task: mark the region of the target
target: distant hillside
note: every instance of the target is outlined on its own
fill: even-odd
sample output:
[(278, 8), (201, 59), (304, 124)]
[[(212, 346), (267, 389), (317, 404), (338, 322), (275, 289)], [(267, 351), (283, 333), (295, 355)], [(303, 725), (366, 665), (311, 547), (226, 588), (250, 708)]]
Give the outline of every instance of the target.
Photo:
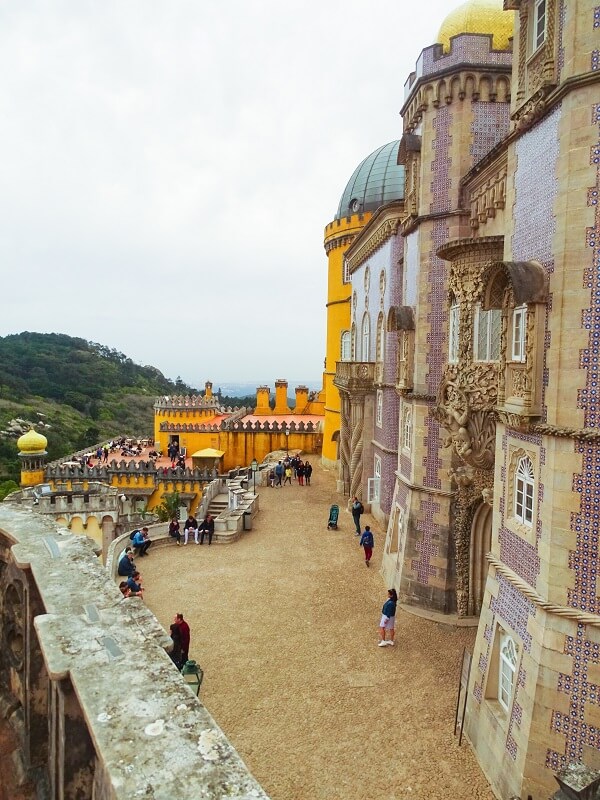
[(49, 457), (53, 459), (116, 435), (150, 436), (153, 429), (153, 403), (156, 395), (197, 393), (196, 389), (187, 385), (180, 380), (170, 381), (155, 367), (138, 365), (122, 353), (99, 344), (61, 334), (44, 334), (26, 332), (0, 338), (0, 480), (18, 479), (19, 469), (15, 441), (19, 432), (7, 431), (11, 420), (19, 419), (40, 424), (38, 429), (47, 436)]

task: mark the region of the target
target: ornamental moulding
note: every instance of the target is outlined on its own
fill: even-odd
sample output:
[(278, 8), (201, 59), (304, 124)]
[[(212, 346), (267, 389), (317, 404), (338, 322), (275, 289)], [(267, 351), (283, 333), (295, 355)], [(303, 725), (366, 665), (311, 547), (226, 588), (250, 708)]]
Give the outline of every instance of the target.
[(495, 558), (492, 554), (487, 554), (487, 561), (495, 568), (496, 572), (504, 578), (523, 595), (536, 606), (551, 614), (577, 622), (595, 627), (600, 627), (600, 616), (587, 612), (580, 611), (575, 608), (554, 604), (546, 600), (540, 595), (525, 581), (521, 578), (501, 561)]
[(332, 250), (343, 246), (348, 245), (356, 238), (356, 234), (345, 234), (335, 238), (325, 243), (324, 247), (327, 254)]
[(357, 242), (351, 250), (346, 256), (348, 262), (350, 273), (354, 271), (389, 239), (396, 234), (400, 223), (400, 216), (389, 218), (382, 221), (368, 236), (363, 243)]

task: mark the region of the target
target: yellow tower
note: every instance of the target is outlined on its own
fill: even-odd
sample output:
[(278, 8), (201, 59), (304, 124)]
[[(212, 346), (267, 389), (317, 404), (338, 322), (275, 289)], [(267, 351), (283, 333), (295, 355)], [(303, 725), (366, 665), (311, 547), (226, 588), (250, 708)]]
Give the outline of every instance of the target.
[(328, 260), (327, 331), (325, 367), (323, 375), (323, 392), (325, 396), (325, 411), (322, 456), (323, 465), (332, 467), (336, 466), (339, 459), (338, 447), (341, 421), (340, 394), (334, 383), (337, 361), (352, 360), (351, 331), (351, 312), (352, 290), (351, 279), (345, 269), (344, 254), (378, 208), (386, 203), (404, 198), (404, 167), (397, 164), (399, 141), (393, 141), (379, 148), (362, 161), (352, 175), (342, 195), (334, 220), (326, 226), (324, 244)]
[(30, 486), (34, 486), (44, 482), (44, 471), (47, 442), (46, 437), (38, 433), (32, 428), (18, 439), (17, 444), (19, 451), (18, 455), (21, 460), (21, 486), (25, 487)]

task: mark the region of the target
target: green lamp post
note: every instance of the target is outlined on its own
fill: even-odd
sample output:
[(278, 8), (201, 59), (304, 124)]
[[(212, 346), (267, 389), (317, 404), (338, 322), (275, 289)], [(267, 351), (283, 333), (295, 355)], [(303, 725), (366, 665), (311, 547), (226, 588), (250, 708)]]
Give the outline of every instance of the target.
[(196, 662), (195, 660), (188, 660), (182, 668), (181, 673), (185, 682), (195, 693), (198, 697), (203, 678), (203, 671)]

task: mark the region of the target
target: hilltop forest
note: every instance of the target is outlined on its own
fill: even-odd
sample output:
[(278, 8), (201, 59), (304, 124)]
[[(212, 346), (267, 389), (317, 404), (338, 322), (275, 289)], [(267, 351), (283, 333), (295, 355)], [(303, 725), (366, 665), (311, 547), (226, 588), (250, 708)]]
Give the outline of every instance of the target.
[[(99, 344), (61, 334), (24, 333), (0, 337), (0, 431), (5, 431), (11, 420), (20, 419), (45, 424), (37, 429), (48, 438), (48, 460), (54, 459), (118, 435), (151, 436), (153, 429), (153, 401), (159, 395), (197, 393), (180, 379), (171, 382), (155, 367), (138, 365), (122, 353)], [(0, 481), (19, 480), (19, 462), (17, 456), (16, 437), (0, 433)]]

